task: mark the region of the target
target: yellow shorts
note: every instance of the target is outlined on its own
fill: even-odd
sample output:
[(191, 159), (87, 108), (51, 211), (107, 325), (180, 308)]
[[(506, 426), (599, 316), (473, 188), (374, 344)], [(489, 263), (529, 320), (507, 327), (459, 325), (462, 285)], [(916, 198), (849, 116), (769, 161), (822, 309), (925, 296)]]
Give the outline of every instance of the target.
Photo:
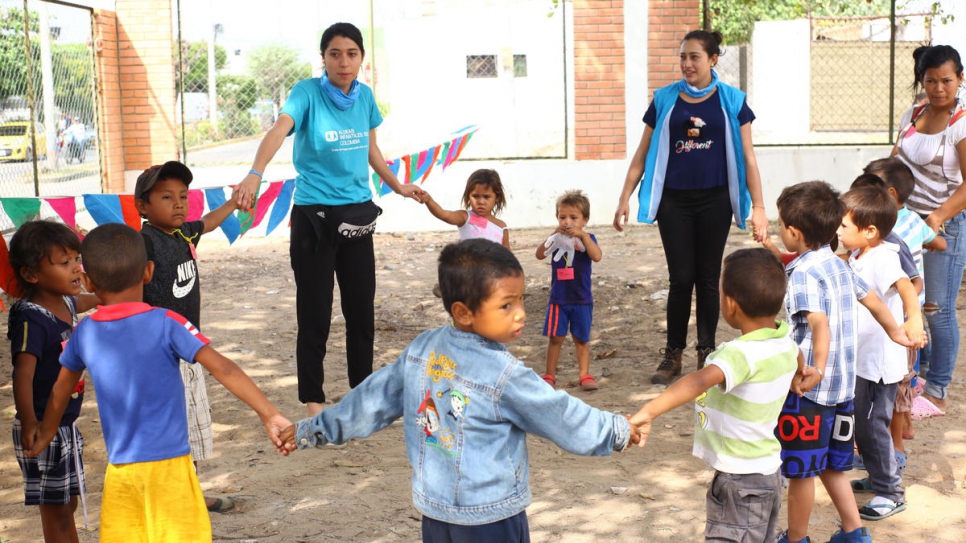
[(171, 543), (212, 542), (212, 536), (209, 515), (205, 505), (204, 498), (189, 454), (179, 457), (158, 461), (121, 464), (109, 464), (105, 476), (101, 510), (100, 543)]

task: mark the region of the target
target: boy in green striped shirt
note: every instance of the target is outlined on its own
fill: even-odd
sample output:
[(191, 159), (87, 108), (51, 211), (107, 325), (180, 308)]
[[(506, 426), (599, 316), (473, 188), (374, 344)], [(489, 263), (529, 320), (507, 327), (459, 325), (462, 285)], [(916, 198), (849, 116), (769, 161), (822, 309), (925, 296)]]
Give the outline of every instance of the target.
[(783, 265), (767, 249), (755, 248), (736, 251), (725, 258), (721, 278), (721, 311), (726, 323), (742, 332), (741, 336), (720, 346), (709, 356), (705, 367), (680, 379), (659, 396), (644, 406), (630, 420), (631, 424), (640, 427), (642, 447), (656, 417), (688, 402), (697, 401), (693, 454), (707, 462), (715, 471), (707, 496), (706, 540), (774, 542), (781, 503), (780, 444), (775, 435), (777, 420), (799, 365), (797, 344), (789, 337), (787, 324), (776, 319), (784, 300), (787, 278)]

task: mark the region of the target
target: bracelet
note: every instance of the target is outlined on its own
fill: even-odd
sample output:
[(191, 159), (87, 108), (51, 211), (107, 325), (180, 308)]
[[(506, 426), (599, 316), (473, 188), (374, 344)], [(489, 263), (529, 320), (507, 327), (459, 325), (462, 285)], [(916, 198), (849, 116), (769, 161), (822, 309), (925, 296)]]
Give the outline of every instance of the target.
[(824, 371), (817, 367), (815, 367), (815, 370), (819, 373), (822, 378), (824, 378)]
[(254, 169), (252, 169), (247, 173), (256, 175), (260, 178), (264, 177), (262, 176), (264, 175), (260, 172)]
[(754, 205), (752, 206), (753, 210), (755, 208), (765, 209), (765, 206), (763, 205)]

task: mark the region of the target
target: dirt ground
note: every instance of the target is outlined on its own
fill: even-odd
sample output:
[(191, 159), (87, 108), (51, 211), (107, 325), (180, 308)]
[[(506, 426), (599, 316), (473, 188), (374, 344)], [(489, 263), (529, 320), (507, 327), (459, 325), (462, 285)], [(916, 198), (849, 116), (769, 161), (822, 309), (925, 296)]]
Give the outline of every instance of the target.
[[(215, 458), (201, 465), (200, 478), (207, 495), (232, 497), (238, 505), (233, 512), (212, 515), (214, 540), (248, 542), (412, 542), (420, 539), (420, 516), (411, 502), (410, 470), (405, 457), (401, 426), (395, 424), (367, 439), (352, 441), (346, 448), (300, 451), (287, 458), (277, 455), (266, 439), (256, 416), (209, 376), (215, 436)], [(542, 438), (529, 439), (534, 500), (528, 512), (533, 542), (650, 541), (702, 541), (705, 491), (711, 474), (703, 462), (691, 456), (693, 408), (685, 405), (659, 419), (647, 447), (604, 458), (583, 458), (566, 453)], [(625, 236), (602, 224), (594, 228), (605, 257), (594, 268), (595, 312), (592, 339), (592, 372), (600, 379), (600, 390), (586, 394), (575, 387), (577, 372), (571, 343), (564, 344), (557, 384), (596, 407), (629, 414), (665, 388), (648, 383), (665, 341), (664, 299), (667, 277), (657, 228), (632, 225)], [(203, 287), (203, 329), (216, 348), (238, 362), (292, 421), (305, 416), (296, 394), (294, 306), (295, 288), (289, 265), (287, 238), (246, 239), (231, 247), (217, 239), (204, 242), (199, 249)], [(917, 423), (915, 440), (908, 442), (909, 466), (903, 473), (909, 508), (896, 516), (869, 525), (876, 541), (961, 541), (966, 533), (966, 389), (961, 365), (951, 388), (952, 404), (946, 416)], [(441, 246), (457, 238), (455, 232), (377, 235), (376, 368), (389, 364), (420, 331), (447, 323), (446, 313), (431, 292), (435, 279), (435, 261)], [(4, 346), (0, 390), (0, 542), (42, 542), (38, 510), (23, 506), (22, 482), (9, 435), (14, 412), (8, 350)], [(526, 271), (528, 328), (510, 351), (542, 374), (546, 341), (540, 334), (549, 284), (549, 264), (534, 259), (534, 249), (552, 229), (512, 230), (512, 244)], [(82, 543), (96, 541), (106, 456), (92, 384), (78, 425), (86, 437), (89, 525), (85, 530), (80, 509), (76, 515)], [(348, 391), (341, 311), (336, 306), (327, 363), (327, 395), (336, 401)], [(824, 543), (837, 528), (835, 509), (819, 484), (810, 533), (813, 541)], [(734, 229), (728, 250), (754, 245), (749, 235)], [(692, 328), (684, 362), (689, 371), (695, 363)], [(737, 334), (721, 321), (718, 342), (733, 339)], [(6, 318), (0, 328), (5, 339)]]

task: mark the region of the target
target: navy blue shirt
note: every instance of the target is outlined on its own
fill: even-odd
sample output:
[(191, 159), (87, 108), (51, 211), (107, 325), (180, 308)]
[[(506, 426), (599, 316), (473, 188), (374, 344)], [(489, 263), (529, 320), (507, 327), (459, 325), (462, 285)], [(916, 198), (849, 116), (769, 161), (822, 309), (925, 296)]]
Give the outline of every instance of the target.
[[(551, 259), (551, 285), (549, 299), (549, 303), (560, 305), (584, 305), (593, 304), (592, 287), (591, 283), (592, 261), (585, 251), (576, 250), (572, 263), (565, 258), (555, 261)], [(589, 234), (594, 243), (598, 243), (595, 234)]]
[[(662, 136), (668, 138), (670, 146), (664, 189), (677, 190), (706, 189), (727, 186), (725, 118), (719, 95), (716, 91), (707, 99), (699, 103), (689, 103), (678, 97), (670, 116), (667, 133)], [(755, 117), (745, 101), (739, 113), (738, 119), (741, 126), (753, 121)], [(656, 110), (653, 100), (642, 119), (649, 127), (656, 128)]]
[[(38, 421), (43, 419), (44, 412), (51, 392), (61, 370), (59, 359), (62, 352), (62, 345), (71, 335), (75, 322), (70, 323), (62, 321), (45, 308), (26, 300), (19, 300), (10, 309), (8, 327), (8, 338), (11, 343), (11, 352), (13, 361), (19, 353), (27, 353), (36, 357), (37, 361), (32, 385), (33, 393), (33, 408)], [(69, 401), (60, 422), (60, 426), (72, 424), (79, 415), (83, 398), (84, 381), (82, 378)], [(76, 308), (73, 297), (65, 296), (64, 301), (76, 322)]]

